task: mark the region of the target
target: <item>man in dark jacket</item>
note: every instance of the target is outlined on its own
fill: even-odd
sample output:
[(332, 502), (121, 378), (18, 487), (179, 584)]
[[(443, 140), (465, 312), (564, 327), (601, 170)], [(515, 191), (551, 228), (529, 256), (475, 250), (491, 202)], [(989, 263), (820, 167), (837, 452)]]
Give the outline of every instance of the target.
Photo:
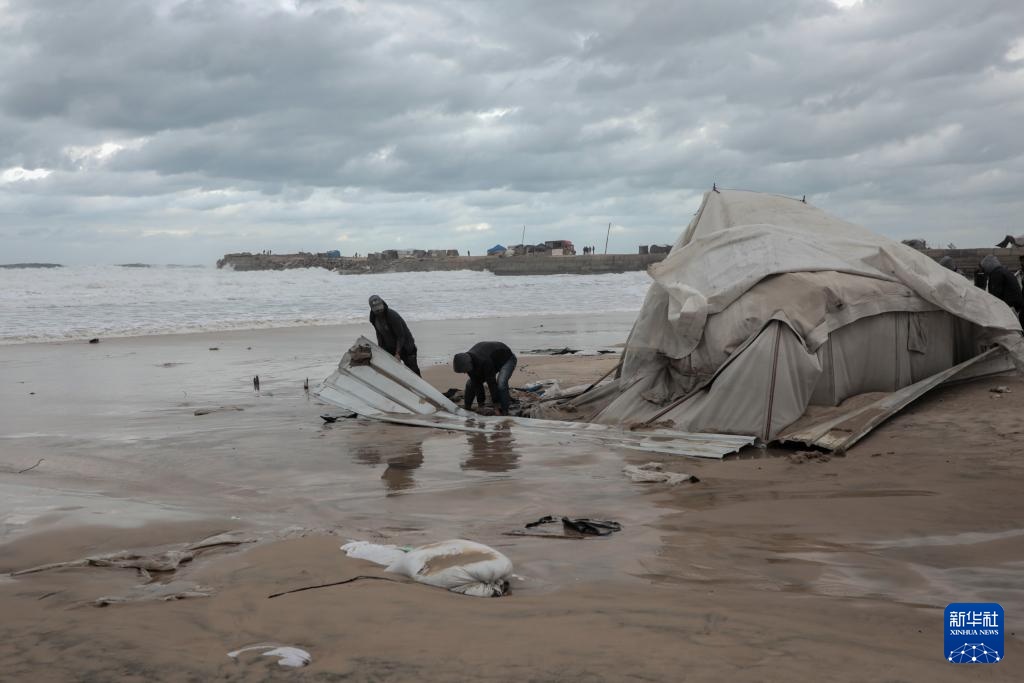
[(389, 308), (387, 304), (377, 294), (369, 297), (370, 315), (369, 319), (376, 332), (378, 346), (393, 355), (419, 376), (420, 372), (417, 363), (417, 350), (414, 339), (403, 318), (395, 311)]
[(464, 393), (466, 410), (471, 409), (475, 399), (482, 408), (485, 402), (485, 382), (489, 390), (492, 403), (500, 405), (500, 414), (508, 415), (511, 399), (509, 391), (509, 380), (517, 364), (517, 358), (507, 345), (501, 342), (478, 342), (468, 352), (456, 354), (453, 360), (453, 367), (456, 372), (468, 374), (469, 378), (466, 383)]
[(989, 253), (981, 262), (981, 269), (987, 274), (987, 284), (988, 292), (1003, 301), (1014, 310), (1024, 326), (1024, 296), (1019, 282), (1012, 272), (1000, 263), (997, 257)]

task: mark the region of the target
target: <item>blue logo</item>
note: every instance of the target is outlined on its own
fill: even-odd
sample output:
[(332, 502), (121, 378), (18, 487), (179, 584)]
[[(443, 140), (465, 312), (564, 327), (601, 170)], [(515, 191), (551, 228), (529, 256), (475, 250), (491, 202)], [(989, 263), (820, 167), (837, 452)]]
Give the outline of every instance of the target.
[(946, 607), (944, 617), (944, 633), (945, 657), (948, 662), (960, 664), (988, 664), (1000, 662), (1004, 657), (1004, 610), (998, 603), (952, 603)]

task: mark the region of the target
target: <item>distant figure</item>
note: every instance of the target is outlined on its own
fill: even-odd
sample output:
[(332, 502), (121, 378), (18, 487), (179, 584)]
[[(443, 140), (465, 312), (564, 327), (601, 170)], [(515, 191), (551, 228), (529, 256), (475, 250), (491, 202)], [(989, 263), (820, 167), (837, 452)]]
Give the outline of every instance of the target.
[(1001, 248), (1014, 247), (1024, 247), (1024, 235), (1020, 235), (1016, 236), (1006, 235), (1002, 241), (996, 244), (996, 246)]
[(408, 368), (417, 374), (421, 374), (417, 364), (417, 350), (413, 336), (403, 318), (395, 311), (389, 308), (382, 298), (377, 295), (373, 295), (369, 298), (370, 314), (369, 319), (375, 330), (377, 338), (377, 345), (405, 364)]
[(987, 288), (989, 293), (998, 298), (1011, 307), (1024, 324), (1024, 318), (1020, 317), (1024, 311), (1024, 298), (1020, 284), (1014, 274), (1001, 264), (996, 256), (989, 254), (982, 261), (980, 266), (987, 276)]
[(939, 264), (948, 269), (959, 274), (963, 274), (962, 273), (959, 268), (957, 268), (955, 260), (949, 255), (945, 255), (939, 260)]
[(489, 390), (492, 403), (500, 406), (499, 414), (508, 415), (511, 399), (509, 391), (509, 380), (517, 365), (517, 357), (505, 343), (493, 342), (478, 342), (468, 352), (456, 354), (453, 360), (453, 368), (456, 372), (468, 374), (464, 392), (464, 404), (466, 409), (470, 410), (475, 399), (481, 408), (485, 405), (485, 382)]

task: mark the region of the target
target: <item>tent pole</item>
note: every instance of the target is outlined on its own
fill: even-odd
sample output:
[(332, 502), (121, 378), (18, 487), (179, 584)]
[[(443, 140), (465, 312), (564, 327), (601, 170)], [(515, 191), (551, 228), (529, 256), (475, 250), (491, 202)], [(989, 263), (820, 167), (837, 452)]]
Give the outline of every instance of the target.
[(604, 252), (606, 256), (608, 252), (608, 242), (610, 235), (610, 230), (612, 225), (610, 222), (608, 225), (608, 229), (606, 235), (606, 242)]

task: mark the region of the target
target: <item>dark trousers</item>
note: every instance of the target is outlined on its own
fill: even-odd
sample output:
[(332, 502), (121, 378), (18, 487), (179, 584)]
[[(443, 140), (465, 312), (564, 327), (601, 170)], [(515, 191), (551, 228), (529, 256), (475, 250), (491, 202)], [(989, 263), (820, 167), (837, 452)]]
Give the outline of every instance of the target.
[[(517, 365), (517, 359), (513, 355), (499, 370), (496, 375), (497, 397), (492, 392), (491, 400), (492, 404), (500, 405), (504, 413), (508, 413), (511, 401), (509, 386), (510, 378)], [(466, 397), (472, 399), (467, 402), (470, 406), (474, 400), (482, 408), (485, 404), (485, 390), (483, 384), (477, 385), (471, 377), (466, 383), (464, 391)]]
[(417, 363), (417, 352), (413, 351), (412, 353), (405, 353), (401, 354), (401, 359), (404, 364), (418, 376), (422, 376)]

